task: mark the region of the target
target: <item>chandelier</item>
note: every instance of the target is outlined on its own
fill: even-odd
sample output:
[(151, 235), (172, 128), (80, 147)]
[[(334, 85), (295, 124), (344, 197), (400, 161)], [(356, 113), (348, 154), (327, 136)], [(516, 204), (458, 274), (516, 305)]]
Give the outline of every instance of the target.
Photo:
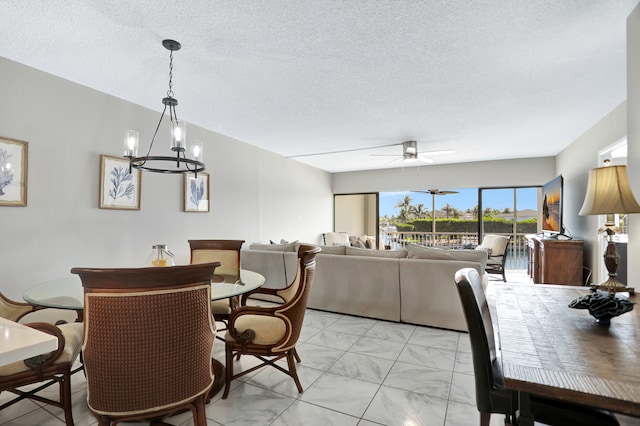
[[(124, 147), (124, 157), (129, 159), (129, 170), (133, 168), (151, 172), (177, 174), (194, 173), (197, 179), (197, 173), (205, 171), (205, 164), (201, 161), (203, 152), (202, 141), (194, 140), (186, 144), (186, 122), (178, 119), (175, 109), (179, 102), (174, 96), (172, 89), (173, 65), (173, 52), (179, 50), (182, 46), (176, 41), (167, 39), (162, 41), (163, 46), (170, 51), (169, 60), (169, 81), (167, 94), (162, 100), (164, 107), (161, 116), (150, 143), (149, 148), (145, 156), (138, 156), (139, 134), (136, 130), (125, 130)], [(169, 110), (171, 133), (171, 149), (176, 156), (159, 156), (151, 155), (151, 150), (167, 109)], [(187, 152), (191, 157), (187, 157)]]

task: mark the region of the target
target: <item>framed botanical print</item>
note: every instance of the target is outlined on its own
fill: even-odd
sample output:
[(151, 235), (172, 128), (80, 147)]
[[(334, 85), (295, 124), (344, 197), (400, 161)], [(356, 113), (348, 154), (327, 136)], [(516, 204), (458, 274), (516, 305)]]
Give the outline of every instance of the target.
[(210, 177), (208, 173), (197, 173), (197, 178), (192, 174), (184, 174), (184, 212), (210, 212), (209, 195), (209, 191)]
[(28, 172), (28, 142), (21, 141), (0, 137), (0, 206), (27, 206)]
[(141, 174), (140, 170), (136, 169), (129, 170), (129, 161), (124, 158), (114, 157), (106, 155), (101, 155), (100, 174), (99, 208), (103, 209), (140, 210)]

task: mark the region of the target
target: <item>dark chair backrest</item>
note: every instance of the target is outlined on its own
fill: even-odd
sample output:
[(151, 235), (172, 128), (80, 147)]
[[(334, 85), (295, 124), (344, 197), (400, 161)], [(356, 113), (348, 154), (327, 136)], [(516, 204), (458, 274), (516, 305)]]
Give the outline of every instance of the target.
[(498, 359), (491, 316), (480, 276), (474, 268), (467, 268), (456, 271), (455, 280), (462, 305), (468, 328), (469, 337), (471, 346), (476, 388), (476, 405), (481, 412), (491, 412), (491, 390), (503, 387), (503, 377), (499, 359)]

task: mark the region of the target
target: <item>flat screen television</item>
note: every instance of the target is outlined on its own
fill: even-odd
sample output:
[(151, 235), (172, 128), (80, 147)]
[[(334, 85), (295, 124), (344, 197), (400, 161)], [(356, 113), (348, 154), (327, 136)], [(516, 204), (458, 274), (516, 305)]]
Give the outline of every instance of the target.
[(563, 233), (562, 212), (563, 214), (563, 178), (561, 174), (542, 186), (542, 230), (545, 235), (556, 236)]

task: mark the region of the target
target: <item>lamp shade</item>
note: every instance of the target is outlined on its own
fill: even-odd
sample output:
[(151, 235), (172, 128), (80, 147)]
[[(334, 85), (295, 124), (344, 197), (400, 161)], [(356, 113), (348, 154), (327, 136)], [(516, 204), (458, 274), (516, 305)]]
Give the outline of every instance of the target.
[(587, 191), (584, 203), (579, 213), (581, 215), (619, 214), (626, 213), (640, 213), (640, 206), (633, 195), (629, 181), (626, 166), (609, 166), (590, 170), (589, 174)]

